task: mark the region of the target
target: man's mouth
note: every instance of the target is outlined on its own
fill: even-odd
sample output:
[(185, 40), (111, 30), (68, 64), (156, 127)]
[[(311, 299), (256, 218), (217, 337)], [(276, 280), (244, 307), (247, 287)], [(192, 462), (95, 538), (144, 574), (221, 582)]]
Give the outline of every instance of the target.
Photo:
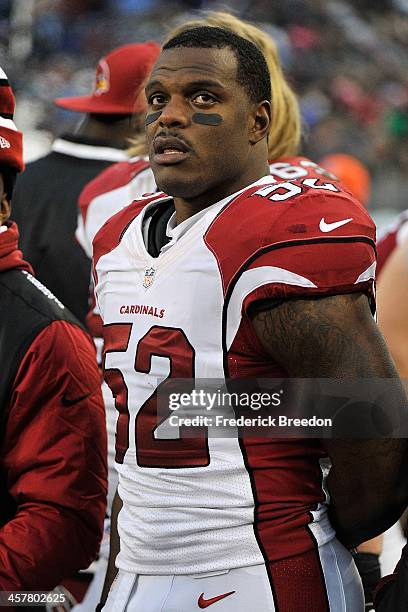
[(156, 163), (160, 165), (167, 164), (173, 164), (181, 162), (187, 157), (191, 150), (182, 140), (174, 137), (167, 137), (159, 136), (154, 139), (153, 146), (154, 151), (153, 160)]

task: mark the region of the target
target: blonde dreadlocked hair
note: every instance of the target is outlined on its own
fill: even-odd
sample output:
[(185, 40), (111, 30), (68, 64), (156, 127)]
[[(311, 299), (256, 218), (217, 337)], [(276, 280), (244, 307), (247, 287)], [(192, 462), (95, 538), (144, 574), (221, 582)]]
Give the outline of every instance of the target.
[[(169, 33), (166, 41), (188, 29), (204, 25), (223, 28), (231, 31), (255, 44), (264, 55), (270, 72), (272, 91), (272, 116), (269, 130), (268, 145), (268, 157), (270, 161), (283, 157), (296, 155), (299, 149), (301, 136), (301, 122), (299, 106), (295, 95), (286, 79), (282, 69), (278, 52), (276, 45), (270, 36), (255, 26), (225, 12), (207, 12), (203, 18), (189, 21), (178, 26)], [(133, 141), (133, 145), (129, 151), (129, 155), (141, 155), (146, 154), (144, 135), (141, 139)]]

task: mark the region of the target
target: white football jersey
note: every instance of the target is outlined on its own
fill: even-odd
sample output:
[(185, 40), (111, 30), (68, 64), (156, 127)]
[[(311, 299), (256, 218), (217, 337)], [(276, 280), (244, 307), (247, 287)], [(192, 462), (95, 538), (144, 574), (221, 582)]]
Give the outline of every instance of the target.
[[(143, 234), (143, 221), (150, 208), (165, 204), (170, 198), (162, 193), (134, 203), (117, 213), (100, 231), (93, 242), (96, 295), (104, 327), (104, 376), (114, 395), (117, 409), (116, 462), (119, 475), (119, 493), (123, 503), (118, 522), (121, 544), (116, 566), (126, 571), (144, 574), (189, 574), (253, 565), (285, 558), (318, 547), (335, 537), (326, 514), (327, 497), (323, 487), (325, 455), (319, 441), (311, 439), (237, 438), (206, 437), (205, 427), (198, 429), (197, 438), (183, 437), (183, 429), (172, 428), (172, 438), (161, 435), (167, 423), (157, 412), (157, 385), (167, 377), (209, 379), (285, 376), (283, 369), (266, 356), (254, 333), (247, 313), (250, 304), (260, 299), (373, 290), (375, 228), (363, 207), (339, 188), (318, 178), (280, 182), (269, 176), (200, 212), (156, 258), (148, 253)], [(320, 229), (322, 217), (330, 231)]]
[(157, 189), (154, 177), (147, 158), (141, 157), (137, 157), (114, 164), (103, 171), (84, 188), (79, 197), (79, 203), (80, 213), (78, 217), (78, 226), (76, 232), (76, 238), (88, 257), (92, 258), (92, 242), (97, 232), (108, 219), (119, 210), (133, 201), (147, 193), (153, 193)]

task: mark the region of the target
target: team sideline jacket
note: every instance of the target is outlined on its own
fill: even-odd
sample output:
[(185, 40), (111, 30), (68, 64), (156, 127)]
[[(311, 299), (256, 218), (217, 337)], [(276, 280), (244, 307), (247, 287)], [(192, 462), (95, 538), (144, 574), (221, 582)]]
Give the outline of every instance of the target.
[(1, 422), (0, 487), (2, 493), (0, 507), (0, 590), (46, 590), (54, 588), (62, 579), (89, 565), (97, 554), (103, 526), (106, 498), (106, 433), (99, 378), (92, 342), (69, 312), (32, 274), (30, 266), (23, 261), (18, 246), (18, 232), (15, 224), (0, 226), (0, 408)]

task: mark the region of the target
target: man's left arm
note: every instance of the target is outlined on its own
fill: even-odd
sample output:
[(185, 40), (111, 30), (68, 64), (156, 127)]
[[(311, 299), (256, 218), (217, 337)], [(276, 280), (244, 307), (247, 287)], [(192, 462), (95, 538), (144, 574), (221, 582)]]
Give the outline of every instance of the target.
[[(252, 322), (257, 336), (266, 352), (289, 373), (289, 377), (347, 379), (384, 378), (391, 387), (393, 398), (406, 415), (408, 410), (407, 401), (404, 391), (379, 330), (372, 317), (366, 296), (362, 292), (328, 297), (305, 299), (289, 299), (274, 308), (256, 314)], [(397, 520), (408, 501), (408, 484), (406, 473), (408, 441), (404, 439), (391, 439), (379, 438), (374, 440), (360, 439), (329, 439), (321, 440), (333, 463), (327, 483), (331, 497), (331, 519), (340, 539), (348, 546), (354, 546), (382, 532)]]

